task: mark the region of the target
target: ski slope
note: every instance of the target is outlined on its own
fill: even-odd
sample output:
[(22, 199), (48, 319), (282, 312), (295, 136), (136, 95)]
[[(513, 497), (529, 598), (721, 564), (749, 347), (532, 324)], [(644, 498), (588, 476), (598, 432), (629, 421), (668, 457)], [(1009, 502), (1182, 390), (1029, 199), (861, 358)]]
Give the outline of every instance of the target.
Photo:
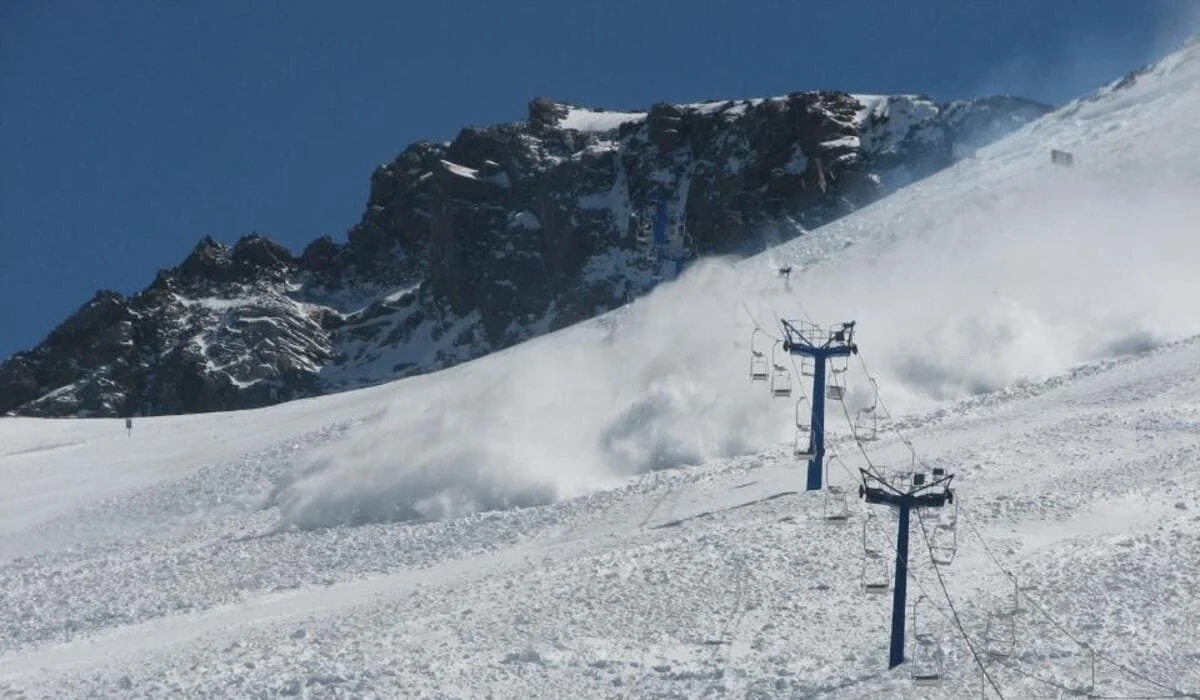
[[(1192, 125), (1200, 107), (1200, 46), (1191, 45), (1121, 89), (1107, 88), (850, 217), (743, 262), (709, 261), (618, 312), (442, 372), (363, 390), (237, 413), (139, 419), (128, 436), (119, 420), (0, 420), (0, 688), (16, 696), (60, 697), (974, 697), (1138, 696), (1200, 691), (1200, 481), (1195, 477), (1200, 431), (1200, 314), (1194, 261), (1200, 259), (1200, 136)], [(886, 671), (890, 597), (863, 594), (885, 561), (864, 558), (864, 543), (887, 551), (896, 529), (888, 511), (851, 501), (848, 522), (827, 522), (827, 495), (803, 492), (803, 471), (790, 457), (794, 405), (747, 381), (752, 318), (771, 334), (780, 315), (829, 322), (857, 319), (862, 355), (851, 363), (845, 409), (829, 404), (830, 482), (853, 489), (858, 467), (909, 468), (916, 457), (956, 472), (957, 527), (946, 530), (952, 512), (922, 514), (913, 527), (909, 599), (919, 632), (944, 678), (937, 686), (913, 685), (910, 664)], [(867, 372), (877, 378), (888, 413), (876, 442), (856, 444), (846, 419), (871, 401)], [(953, 532), (954, 563), (933, 567), (926, 544), (944, 546)], [(1051, 166), (1050, 147), (1075, 153), (1074, 169)]]

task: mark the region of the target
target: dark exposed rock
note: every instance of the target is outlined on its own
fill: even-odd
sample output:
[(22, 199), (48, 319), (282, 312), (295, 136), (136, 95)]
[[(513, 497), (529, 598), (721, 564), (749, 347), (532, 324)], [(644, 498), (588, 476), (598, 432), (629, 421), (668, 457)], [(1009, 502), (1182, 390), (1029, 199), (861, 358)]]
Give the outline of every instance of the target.
[(232, 261), (228, 247), (214, 240), (211, 236), (207, 236), (195, 245), (191, 253), (178, 268), (180, 275), (193, 279), (209, 279), (216, 282), (228, 281), (231, 277), (232, 267)]
[(528, 120), (533, 127), (554, 127), (568, 112), (567, 106), (556, 103), (552, 100), (544, 97), (538, 97), (530, 101), (528, 108)]
[(318, 272), (330, 269), (335, 263), (339, 250), (338, 246), (330, 236), (322, 236), (307, 245), (300, 258), (300, 265), (306, 270)]
[(372, 173), (367, 205), (342, 246), (325, 236), (310, 243), (299, 257), (261, 234), (246, 235), (230, 247), (206, 236), (177, 267), (161, 270), (147, 289), (132, 297), (101, 291), (32, 349), (0, 363), (0, 412), (50, 416), (191, 412), (251, 407), (447, 367), (611, 309), (656, 283), (633, 239), (630, 215), (645, 215), (660, 197), (668, 203), (672, 225), (686, 224), (694, 255), (749, 251), (832, 220), (933, 172), (1048, 111), (1041, 105), (1009, 96), (937, 105), (926, 98), (902, 96), (864, 98), (824, 90), (762, 100), (714, 101), (692, 105), (657, 104), (643, 112), (610, 112), (533, 99), (526, 122), (464, 129), (449, 143), (417, 142)]
[(259, 234), (253, 234), (242, 238), (234, 245), (231, 255), (233, 263), (238, 266), (262, 269), (285, 268), (293, 264), (294, 260), (287, 248)]

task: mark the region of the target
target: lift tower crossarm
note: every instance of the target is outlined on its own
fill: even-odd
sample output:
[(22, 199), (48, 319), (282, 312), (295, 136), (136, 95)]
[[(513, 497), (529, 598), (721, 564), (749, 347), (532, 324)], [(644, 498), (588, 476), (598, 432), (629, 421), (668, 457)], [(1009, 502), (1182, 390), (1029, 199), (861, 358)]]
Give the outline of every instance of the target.
[(904, 662), (904, 642), (906, 594), (908, 567), (910, 516), (912, 508), (940, 507), (953, 502), (953, 493), (949, 487), (954, 474), (946, 474), (941, 468), (932, 470), (932, 481), (926, 482), (923, 473), (913, 474), (911, 485), (907, 490), (903, 490), (884, 480), (877, 472), (860, 469), (863, 481), (858, 493), (869, 504), (885, 504), (898, 508), (898, 523), (889, 663), (891, 669)]
[(856, 354), (858, 349), (853, 340), (855, 321), (844, 322), (837, 328), (823, 329), (811, 323), (780, 319), (783, 335), (783, 349), (790, 354), (808, 357), (813, 360), (813, 386), (810, 429), (811, 456), (808, 462), (806, 490), (818, 490), (822, 489), (823, 465), (825, 450), (824, 431), (826, 376), (826, 361), (830, 358)]

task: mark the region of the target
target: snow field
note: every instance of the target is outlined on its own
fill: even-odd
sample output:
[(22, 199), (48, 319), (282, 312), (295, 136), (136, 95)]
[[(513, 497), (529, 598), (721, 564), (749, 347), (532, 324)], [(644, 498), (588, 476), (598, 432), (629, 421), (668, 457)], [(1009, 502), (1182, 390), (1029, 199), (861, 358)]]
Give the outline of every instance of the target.
[[(117, 421), (0, 420), (0, 597), (0, 687), (13, 697), (839, 697), (973, 697), (982, 687), (973, 648), (1005, 698), (1086, 695), (1096, 652), (1095, 695), (1108, 696), (1200, 692), (1200, 546), (1200, 483), (1194, 478), (1200, 410), (1200, 319), (1194, 307), (1199, 139), (1193, 136), (1199, 47), (1191, 47), (1129, 86), (1071, 106), (978, 153), (977, 158), (741, 265), (712, 260), (622, 311), (434, 375), (257, 411), (136, 421), (131, 438)], [(954, 564), (934, 569), (923, 536), (951, 515), (921, 513), (912, 530), (910, 604), (927, 595), (917, 618), (943, 663), (939, 686), (913, 686), (908, 665), (886, 671), (890, 596), (866, 595), (861, 584), (879, 562), (864, 557), (864, 523), (874, 514), (867, 542), (889, 554), (895, 516), (857, 503), (843, 525), (822, 519), (822, 494), (799, 492), (804, 474), (789, 456), (793, 405), (747, 382), (751, 317), (773, 332), (771, 319), (807, 313), (824, 323), (857, 318), (863, 354), (894, 417), (862, 456), (835, 404), (827, 411), (831, 444), (848, 473), (832, 465), (831, 482), (851, 487), (854, 470), (868, 462), (902, 470), (913, 460), (896, 427), (924, 460), (951, 468), (960, 503)], [(988, 619), (1015, 621), (1005, 656), (988, 654)], [(850, 364), (849, 413), (871, 401), (864, 366)], [(1050, 146), (1074, 151), (1074, 170), (1049, 165)], [(786, 283), (771, 272), (785, 263), (796, 268)]]

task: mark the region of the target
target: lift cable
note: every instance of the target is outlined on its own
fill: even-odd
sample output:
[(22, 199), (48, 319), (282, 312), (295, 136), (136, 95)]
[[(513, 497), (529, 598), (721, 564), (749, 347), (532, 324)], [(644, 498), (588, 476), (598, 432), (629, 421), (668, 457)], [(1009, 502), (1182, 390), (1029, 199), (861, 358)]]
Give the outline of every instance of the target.
[[(971, 641), (963, 625), (946, 586), (939, 565), (933, 560), (933, 569), (936, 575), (938, 584), (941, 589), (953, 618), (953, 622), (962, 637), (988, 683), (1002, 699), (1003, 695)], [(932, 561), (933, 557), (933, 548), (925, 524), (923, 515), (920, 508), (915, 508), (916, 514), (921, 531), (923, 539)]]
[[(1185, 692), (1162, 683), (1116, 660), (1073, 635), (1062, 624), (1052, 617), (1046, 609), (1030, 596), (1027, 591), (1021, 591), (1018, 587), (1018, 592), (1028, 601), (1062, 633), (1077, 645), (1093, 654), (1098, 658), (1123, 671), (1159, 689), (1174, 694), (1166, 697), (1189, 698), (1200, 698), (1200, 695)], [(975, 526), (967, 508), (960, 508), (961, 513), (975, 536), (982, 544), (988, 556), (1003, 574), (1011, 578), (1013, 574), (999, 559)], [(881, 395), (877, 393), (878, 404), (883, 409), (889, 425), (897, 434), (909, 450), (915, 462), (927, 469), (927, 466), (915, 449), (913, 445), (900, 430)], [(860, 351), (858, 357), (863, 370), (868, 377), (872, 377)]]
[(1017, 665), (1002, 659), (996, 659), (997, 663), (1017, 674), (1075, 696), (1084, 697), (1090, 700), (1169, 700), (1175, 698), (1196, 696), (1162, 695), (1106, 695), (1098, 694), (1093, 691), (1085, 691), (1067, 686), (1056, 681), (1044, 678), (1021, 668)]
[(1073, 688), (1053, 680), (1044, 678), (1023, 669), (1013, 663), (997, 658), (996, 662), (1000, 665), (1020, 675), (1061, 691), (1072, 695), (1086, 697), (1093, 700), (1101, 697), (1088, 692)]
[[(1077, 645), (1093, 654), (1099, 659), (1132, 676), (1158, 689), (1172, 693), (1169, 697), (1200, 698), (1196, 693), (1188, 693), (1160, 682), (1113, 658), (1075, 635), (1049, 613), (1050, 612), (1026, 591), (1018, 589), (1019, 593), (1044, 617), (1061, 633)], [(1012, 573), (999, 558), (975, 525), (967, 509), (961, 509), (968, 526), (983, 547), (988, 557), (1006, 576), (1013, 577)]]
[(745, 301), (744, 300), (740, 302), (743, 309), (754, 325), (755, 329), (762, 333), (775, 342), (782, 342), (782, 338), (773, 335), (766, 331), (753, 315)]

